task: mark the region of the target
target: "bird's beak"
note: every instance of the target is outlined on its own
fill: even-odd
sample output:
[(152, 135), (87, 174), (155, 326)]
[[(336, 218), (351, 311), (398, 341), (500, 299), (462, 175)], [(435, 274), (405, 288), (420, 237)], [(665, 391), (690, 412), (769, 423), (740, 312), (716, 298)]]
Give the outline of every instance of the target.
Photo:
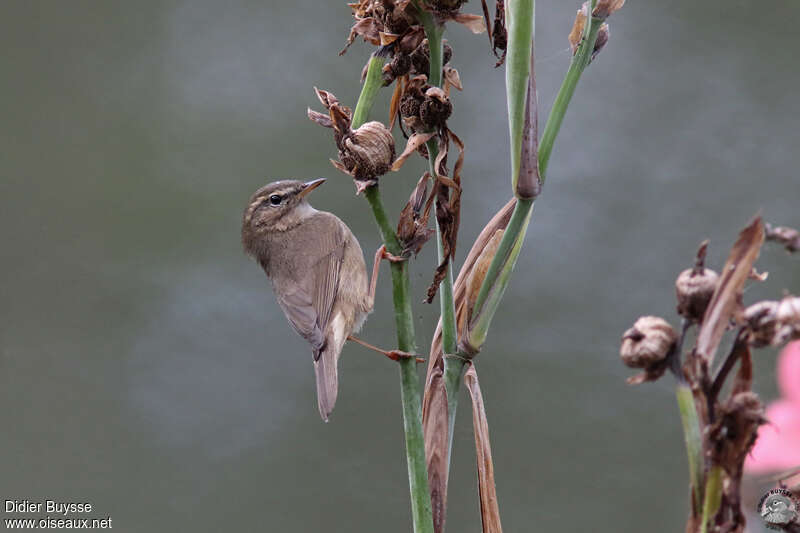
[(327, 180), (324, 178), (319, 178), (314, 180), (304, 183), (303, 188), (298, 195), (299, 198), (302, 198), (309, 194), (312, 191), (324, 183)]

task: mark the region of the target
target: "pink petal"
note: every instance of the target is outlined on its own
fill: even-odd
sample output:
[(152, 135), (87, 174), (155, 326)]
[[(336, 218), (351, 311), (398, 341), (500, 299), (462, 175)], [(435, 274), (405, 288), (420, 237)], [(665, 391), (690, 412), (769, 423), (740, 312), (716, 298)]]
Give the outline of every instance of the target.
[(800, 410), (800, 341), (793, 341), (786, 346), (780, 354), (777, 363), (777, 376), (779, 388), (781, 390), (783, 397), (795, 403)]
[(800, 465), (800, 404), (784, 400), (779, 400), (769, 405), (765, 415), (769, 422), (759, 428), (757, 441), (753, 449), (747, 458), (744, 466), (746, 471), (757, 474), (787, 469)]

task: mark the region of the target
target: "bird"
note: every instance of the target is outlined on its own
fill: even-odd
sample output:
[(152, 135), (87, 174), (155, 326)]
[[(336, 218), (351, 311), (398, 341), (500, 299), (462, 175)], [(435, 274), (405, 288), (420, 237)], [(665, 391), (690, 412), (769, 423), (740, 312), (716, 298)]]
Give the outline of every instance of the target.
[(258, 262), (270, 280), (279, 304), (293, 329), (311, 345), (316, 379), (318, 409), (323, 420), (327, 422), (336, 402), (338, 391), (338, 362), (343, 346), (348, 339), (358, 342), (395, 360), (412, 355), (397, 350), (383, 351), (351, 335), (359, 331), (373, 307), (380, 260), (400, 261), (406, 259), (390, 255), (382, 245), (376, 252), (371, 281), (367, 277), (366, 265), (360, 244), (348, 226), (334, 214), (312, 208), (306, 196), (325, 182), (325, 177), (305, 182), (298, 180), (282, 180), (267, 184), (254, 192), (243, 214), (241, 235), (244, 251)]

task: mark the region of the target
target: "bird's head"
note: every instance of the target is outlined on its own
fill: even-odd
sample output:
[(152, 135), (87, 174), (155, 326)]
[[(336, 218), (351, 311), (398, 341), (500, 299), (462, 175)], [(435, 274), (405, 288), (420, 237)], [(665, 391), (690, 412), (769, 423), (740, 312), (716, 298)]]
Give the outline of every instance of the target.
[(324, 177), (306, 182), (295, 180), (284, 180), (271, 183), (260, 188), (253, 194), (243, 214), (242, 229), (242, 241), (246, 251), (253, 253), (259, 239), (273, 233), (286, 231), (298, 225), (307, 217), (314, 213), (314, 209), (308, 203), (306, 197), (313, 190), (326, 181)]

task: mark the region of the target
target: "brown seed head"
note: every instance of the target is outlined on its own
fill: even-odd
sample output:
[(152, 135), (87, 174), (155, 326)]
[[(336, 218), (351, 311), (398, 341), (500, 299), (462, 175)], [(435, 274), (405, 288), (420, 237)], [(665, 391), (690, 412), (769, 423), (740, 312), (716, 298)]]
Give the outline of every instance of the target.
[(431, 130), (438, 129), (444, 126), (452, 111), (452, 105), (448, 97), (443, 90), (437, 87), (431, 87), (426, 91), (424, 100), (421, 104), (419, 114), (423, 126)]
[(779, 326), (779, 330), (777, 333), (776, 344), (782, 344), (791, 340), (800, 339), (800, 297), (794, 296), (787, 296), (780, 301), (776, 312), (776, 316)]
[(390, 131), (382, 123), (375, 121), (366, 123), (343, 138), (341, 143), (339, 155), (342, 164), (346, 172), (353, 176), (356, 181), (362, 182), (359, 186), (359, 190), (377, 183), (377, 177), (386, 173), (390, 168), (395, 156), (395, 150), (394, 141)]
[(595, 18), (604, 19), (621, 8), (624, 4), (626, 0), (598, 0), (598, 1), (592, 13)]
[(677, 277), (675, 284), (678, 304), (677, 313), (694, 322), (700, 322), (718, 284), (719, 276), (715, 271), (705, 268), (694, 268), (685, 270)]
[(744, 312), (744, 318), (748, 332), (748, 341), (754, 347), (758, 348), (770, 345), (775, 337), (778, 330), (777, 310), (779, 306), (779, 302), (766, 300), (755, 303), (746, 308)]
[(660, 317), (650, 316), (643, 316), (638, 319), (632, 328), (624, 332), (620, 355), (625, 365), (632, 368), (646, 368), (663, 362), (677, 340), (677, 333), (669, 323)]
[(415, 94), (405, 94), (401, 100), (399, 108), (402, 118), (419, 117), (420, 106), (422, 101)]
[(446, 13), (451, 14), (459, 10), (460, 8), (467, 0), (427, 0), (425, 3), (434, 11), (440, 14)]
[[(430, 52), (428, 40), (424, 39), (412, 53), (410, 57), (412, 62), (412, 73), (429, 75), (430, 61)], [(443, 40), (443, 58), (442, 62), (443, 66), (449, 63), (449, 62), (452, 57), (453, 50), (446, 40)]]
[(750, 391), (735, 393), (731, 398), (721, 404), (717, 416), (717, 421), (707, 429), (711, 446), (710, 450), (712, 462), (720, 465), (730, 473), (740, 472), (742, 464), (755, 442), (758, 427), (765, 422), (763, 406), (758, 396)]
[(400, 53), (396, 53), (393, 57), (392, 61), (388, 63), (383, 67), (382, 72), (383, 84), (386, 86), (390, 85), (395, 79), (408, 73), (411, 68), (411, 60), (408, 55)]

